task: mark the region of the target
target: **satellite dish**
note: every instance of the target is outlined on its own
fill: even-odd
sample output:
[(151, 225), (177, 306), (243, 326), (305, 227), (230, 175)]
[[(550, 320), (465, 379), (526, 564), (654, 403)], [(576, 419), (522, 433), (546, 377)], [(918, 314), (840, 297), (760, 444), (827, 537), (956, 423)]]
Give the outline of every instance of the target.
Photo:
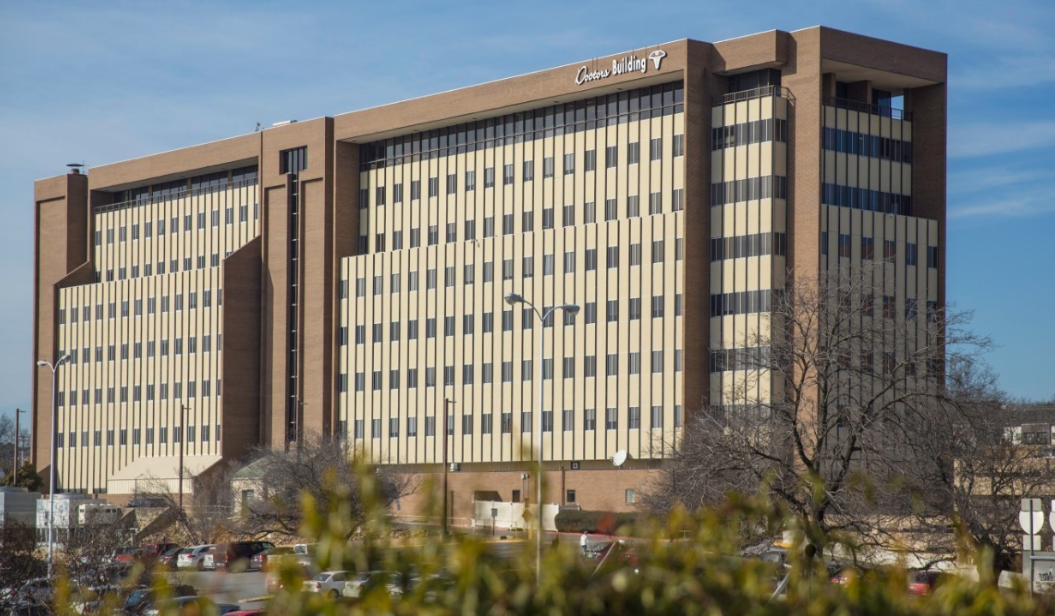
[(629, 456), (626, 450), (618, 450), (612, 458), (612, 462), (615, 467), (621, 467), (627, 460)]

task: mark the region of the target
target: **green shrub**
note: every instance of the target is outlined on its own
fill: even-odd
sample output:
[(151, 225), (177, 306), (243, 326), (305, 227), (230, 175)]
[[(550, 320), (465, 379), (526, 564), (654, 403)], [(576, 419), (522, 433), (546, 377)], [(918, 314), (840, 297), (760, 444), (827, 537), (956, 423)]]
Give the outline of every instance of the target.
[[(677, 509), (663, 519), (643, 519), (621, 533), (633, 532), (634, 539), (618, 542), (602, 563), (581, 557), (575, 541), (545, 548), (537, 580), (534, 541), (493, 544), (468, 535), (415, 538), (413, 545), (392, 539), (376, 475), (360, 468), (355, 490), (334, 480), (325, 506), (311, 496), (304, 496), (302, 536), (317, 543), (318, 569), (377, 570), (400, 572), (405, 580), (427, 580), (394, 596), (381, 584), (353, 602), (300, 592), (304, 569), (283, 566), (281, 573), (287, 589), (276, 594), (267, 613), (281, 615), (425, 614), (434, 615), (479, 614), (508, 615), (565, 614), (588, 616), (618, 614), (700, 615), (737, 614), (764, 616), (844, 614), (858, 616), (1020, 616), (1055, 613), (1052, 603), (1030, 597), (1024, 589), (998, 589), (986, 553), (965, 552), (962, 557), (978, 564), (979, 581), (953, 576), (927, 597), (909, 597), (905, 570), (891, 569), (880, 575), (863, 574), (844, 585), (832, 584), (822, 558), (807, 559), (801, 545), (788, 548), (787, 568), (775, 562), (740, 556), (745, 543), (779, 535), (783, 529), (802, 530), (802, 520), (764, 499), (733, 497), (720, 507), (691, 513)], [(631, 521), (631, 517), (595, 512), (567, 511), (557, 516), (562, 529), (602, 530), (605, 525)], [(361, 495), (367, 522), (360, 540), (348, 540), (357, 522), (354, 494)], [(789, 577), (784, 594), (774, 599), (774, 590), (785, 575)]]
[(638, 517), (636, 513), (618, 513), (603, 511), (575, 510), (560, 510), (555, 519), (556, 527), (559, 532), (579, 532), (586, 531), (591, 533), (614, 534), (622, 527), (632, 527), (637, 521)]

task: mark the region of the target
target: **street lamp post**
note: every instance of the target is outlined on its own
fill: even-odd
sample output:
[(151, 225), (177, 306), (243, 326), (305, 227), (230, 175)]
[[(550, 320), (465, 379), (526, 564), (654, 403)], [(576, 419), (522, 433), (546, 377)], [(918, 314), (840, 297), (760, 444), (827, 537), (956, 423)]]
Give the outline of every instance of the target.
[(448, 519), (448, 515), (449, 505), (448, 500), (449, 496), (448, 485), (448, 440), (449, 436), (448, 431), (448, 406), (455, 403), (453, 399), (444, 398), (443, 407), (443, 417), (442, 434), (443, 438), (442, 453), (443, 479), (443, 494), (442, 532), (444, 537), (449, 536)]
[(543, 490), (542, 486), (543, 470), (543, 437), (542, 433), (543, 425), (542, 419), (544, 407), (544, 334), (546, 319), (553, 315), (559, 309), (573, 315), (579, 313), (580, 307), (574, 304), (565, 304), (552, 307), (544, 313), (519, 294), (510, 293), (504, 296), (505, 302), (511, 306), (521, 303), (526, 304), (539, 319), (540, 323), (539, 330), (539, 395), (536, 425), (538, 439), (537, 470), (536, 474), (537, 498), (536, 504), (537, 508), (536, 561), (536, 584), (541, 583), (542, 537), (543, 533), (542, 520), (542, 508)]
[(48, 579), (52, 579), (53, 567), (54, 521), (56, 446), (57, 400), (57, 371), (62, 364), (69, 360), (70, 356), (66, 354), (59, 358), (54, 364), (42, 359), (37, 361), (37, 367), (48, 367), (52, 372), (52, 393), (50, 458), (49, 499), (48, 542)]
[(185, 414), (188, 409), (187, 404), (181, 404), (180, 409), (181, 412), (180, 425), (179, 471), (178, 480), (179, 508), (181, 517), (184, 512), (184, 505), (183, 501), (184, 495), (183, 485), (184, 471), (184, 454), (185, 444), (187, 436)]

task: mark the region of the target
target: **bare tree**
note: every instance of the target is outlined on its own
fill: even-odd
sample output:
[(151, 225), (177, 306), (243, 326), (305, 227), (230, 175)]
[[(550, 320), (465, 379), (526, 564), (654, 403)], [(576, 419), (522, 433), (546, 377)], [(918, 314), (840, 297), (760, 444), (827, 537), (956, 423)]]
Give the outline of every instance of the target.
[(990, 342), (967, 331), (968, 314), (946, 312), (921, 299), (898, 307), (879, 266), (872, 268), (837, 269), (818, 278), (794, 277), (785, 292), (774, 293), (771, 310), (746, 337), (746, 348), (712, 354), (712, 362), (723, 362), (723, 401), (713, 401), (691, 419), (667, 469), (647, 491), (645, 502), (654, 509), (666, 509), (679, 502), (692, 509), (719, 501), (730, 491), (749, 493), (764, 491), (803, 521), (809, 540), (823, 545), (834, 534), (847, 533), (859, 539), (882, 540), (886, 517), (911, 514), (925, 489), (919, 467), (933, 463), (916, 444), (921, 431), (938, 417), (948, 397), (943, 385), (946, 362), (975, 363)]
[(129, 540), (128, 529), (110, 519), (102, 519), (88, 518), (84, 524), (70, 529), (62, 544), (63, 561), (66, 572), (70, 579), (88, 586), (98, 586), (110, 583), (110, 572), (106, 569), (113, 561), (113, 556), (118, 548), (128, 546)]
[(14, 466), (14, 442), (15, 437), (14, 428), (14, 422), (8, 415), (0, 416), (0, 467), (5, 473), (10, 471)]
[(232, 502), (230, 488), (230, 478), (237, 468), (230, 465), (221, 464), (194, 476), (185, 470), (185, 480), (192, 491), (181, 500), (178, 492), (171, 489), (169, 482), (147, 480), (136, 497), (155, 500), (165, 509), (165, 515), (185, 541), (195, 545), (216, 543), (232, 532)]
[(42, 577), (46, 572), (47, 567), (44, 561), (37, 557), (36, 550), (36, 534), (33, 527), (11, 520), (6, 520), (0, 527), (0, 588), (9, 589), (19, 588), (29, 580), (38, 577)]
[(248, 533), (256, 535), (274, 534), (295, 536), (299, 534), (304, 516), (302, 506), (305, 495), (311, 496), (318, 511), (331, 511), (339, 502), (350, 506), (351, 528), (363, 522), (367, 510), (361, 486), (363, 473), (373, 473), (378, 481), (377, 496), (385, 507), (413, 490), (414, 483), (412, 474), (390, 466), (369, 466), (359, 453), (350, 449), (345, 441), (314, 435), (306, 435), (299, 449), (289, 451), (258, 449), (251, 465), (259, 479), (251, 480), (253, 496), (241, 503), (240, 527)]
[(933, 460), (932, 464), (919, 466), (927, 489), (925, 493), (933, 507), (923, 509), (919, 520), (922, 529), (934, 524), (939, 532), (953, 524), (970, 545), (989, 550), (995, 570), (1011, 570), (1021, 546), (1021, 534), (1017, 521), (1022, 498), (1052, 495), (1051, 474), (1055, 469), (1046, 447), (1015, 443), (1006, 431), (1014, 416), (1007, 395), (997, 387), (995, 376), (986, 367), (954, 360), (949, 365), (946, 396), (934, 416), (934, 420), (922, 426), (915, 443), (921, 457)]

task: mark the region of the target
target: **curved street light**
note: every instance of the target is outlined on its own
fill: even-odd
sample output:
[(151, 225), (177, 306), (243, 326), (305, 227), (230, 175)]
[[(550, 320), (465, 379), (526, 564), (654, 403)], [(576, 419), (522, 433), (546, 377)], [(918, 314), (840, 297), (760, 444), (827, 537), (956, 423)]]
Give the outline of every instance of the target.
[(54, 519), (55, 477), (56, 455), (57, 393), (57, 373), (60, 366), (70, 360), (70, 354), (65, 354), (53, 364), (47, 360), (41, 359), (36, 362), (37, 367), (47, 367), (52, 373), (52, 398), (51, 421), (50, 473), (49, 484), (49, 509), (48, 532), (48, 579), (52, 579), (53, 569)]
[(511, 306), (522, 303), (530, 307), (534, 315), (538, 317), (540, 322), (539, 333), (539, 397), (536, 424), (538, 439), (537, 472), (536, 483), (537, 489), (538, 527), (536, 539), (536, 584), (541, 583), (542, 537), (543, 533), (542, 520), (542, 503), (543, 449), (542, 420), (544, 409), (544, 334), (546, 319), (553, 315), (554, 311), (561, 310), (574, 316), (581, 310), (577, 304), (565, 304), (552, 307), (544, 313), (519, 294), (509, 293), (504, 296), (504, 301)]

